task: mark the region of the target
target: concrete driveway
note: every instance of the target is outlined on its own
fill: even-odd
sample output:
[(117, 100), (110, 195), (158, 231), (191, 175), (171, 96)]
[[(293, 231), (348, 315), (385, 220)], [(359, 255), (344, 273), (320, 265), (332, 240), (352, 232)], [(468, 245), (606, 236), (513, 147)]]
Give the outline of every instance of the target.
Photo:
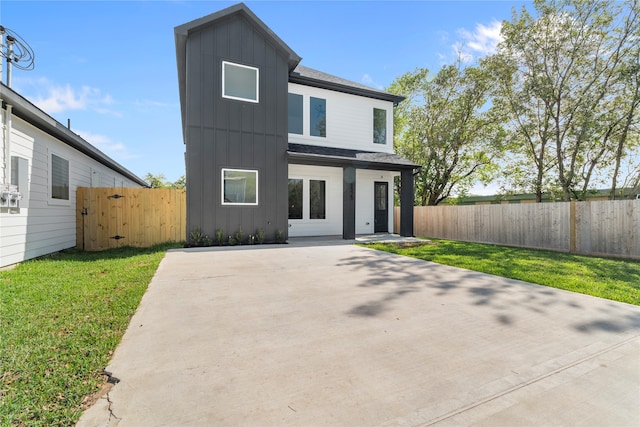
[(302, 426), (529, 425), (640, 426), (640, 307), (624, 304), (388, 254), (335, 241), (309, 244), (299, 241), (290, 245), (176, 250), (167, 253), (107, 370), (121, 381), (82, 416), (79, 426), (269, 426), (298, 425)]

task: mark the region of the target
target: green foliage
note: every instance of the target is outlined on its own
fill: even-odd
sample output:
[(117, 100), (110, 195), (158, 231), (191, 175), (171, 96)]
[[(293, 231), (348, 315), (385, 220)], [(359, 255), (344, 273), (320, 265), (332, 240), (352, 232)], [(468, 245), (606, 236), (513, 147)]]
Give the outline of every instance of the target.
[(216, 245), (221, 246), (224, 244), (224, 233), (222, 229), (217, 229), (215, 233), (215, 241)]
[(422, 205), (437, 205), (454, 191), (464, 193), (476, 181), (489, 182), (494, 176), (497, 169), (497, 160), (503, 152), (505, 134), (500, 124), (498, 112), (489, 105), (489, 97), (492, 81), (491, 75), (482, 67), (463, 67), (459, 64), (445, 66), (432, 78), (427, 69), (419, 69), (401, 76), (394, 81), (388, 90), (408, 98), (395, 109), (394, 119), (395, 145), (396, 152), (422, 166), (422, 170), (415, 177), (416, 203)]
[(503, 24), (502, 33), (504, 40), (500, 45), (497, 54), (483, 62), (497, 81), (494, 104), (508, 115), (506, 124), (514, 141), (505, 175), (509, 184), (521, 191), (533, 191), (539, 196), (546, 191), (558, 189), (564, 200), (583, 199), (593, 184), (604, 185), (609, 178), (613, 189), (622, 181), (621, 168), (623, 164), (640, 166), (640, 162), (629, 157), (639, 145), (638, 112), (640, 105), (640, 42), (640, 23), (639, 10), (635, 1), (593, 0), (537, 1), (533, 2), (536, 10), (535, 18), (524, 8)]
[(176, 181), (172, 183), (166, 180), (166, 176), (162, 173), (158, 174), (147, 173), (144, 177), (144, 181), (148, 183), (151, 188), (165, 188), (182, 189), (186, 188), (186, 179), (185, 175), (180, 176)]
[(228, 245), (230, 246), (234, 246), (238, 243), (235, 237), (231, 236), (228, 236)]
[(241, 245), (242, 244), (243, 244), (245, 236), (241, 226), (240, 226), (238, 231), (236, 232), (235, 237), (236, 242)]
[(211, 246), (212, 241), (209, 236), (204, 233), (200, 228), (196, 228), (190, 232), (189, 241), (189, 245), (194, 246), (200, 247)]
[(1, 363), (0, 408), (1, 425), (31, 426), (74, 425), (80, 417), (84, 398), (98, 390), (105, 380), (103, 372), (167, 249), (181, 245), (166, 244), (144, 249), (127, 247), (101, 252), (90, 253), (71, 250), (23, 263), (8, 271), (0, 271), (0, 359)]
[(258, 229), (256, 232), (256, 233), (255, 237), (258, 244), (263, 244), (265, 240), (265, 233), (263, 229)]
[(284, 235), (282, 230), (277, 230), (276, 233), (275, 239), (277, 243), (284, 243)]
[(538, 284), (632, 304), (640, 305), (640, 262), (627, 260), (601, 258), (546, 251), (463, 242), (436, 240), (432, 244), (404, 247), (391, 243), (376, 243), (367, 246), (380, 250), (438, 263)]

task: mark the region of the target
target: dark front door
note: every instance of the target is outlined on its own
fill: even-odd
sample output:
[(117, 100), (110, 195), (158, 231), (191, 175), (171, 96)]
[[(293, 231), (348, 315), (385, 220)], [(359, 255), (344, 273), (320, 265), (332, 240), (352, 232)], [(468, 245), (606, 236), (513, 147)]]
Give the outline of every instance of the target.
[(374, 232), (388, 232), (388, 182), (374, 182)]

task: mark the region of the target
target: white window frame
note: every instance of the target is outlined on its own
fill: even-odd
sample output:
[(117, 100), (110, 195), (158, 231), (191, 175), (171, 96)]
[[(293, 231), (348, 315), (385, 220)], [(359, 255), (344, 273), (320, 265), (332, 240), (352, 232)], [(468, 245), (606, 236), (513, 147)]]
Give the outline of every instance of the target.
[[(71, 203), (72, 193), (71, 178), (70, 180), (71, 170), (71, 162), (69, 158), (51, 150), (48, 154), (49, 173), (48, 198), (48, 204), (53, 205), (58, 205), (69, 206)], [(54, 155), (59, 158), (66, 161), (68, 166), (67, 177), (68, 189), (69, 193), (68, 195), (68, 199), (61, 199), (53, 197), (53, 157)]]
[[(222, 61), (222, 96), (223, 98), (236, 100), (253, 103), (259, 103), (259, 68), (240, 64), (228, 61)], [(228, 95), (225, 92), (226, 87), (225, 84), (225, 72), (226, 65), (253, 70), (256, 72), (256, 79), (255, 83), (256, 97), (255, 99), (245, 98)]]
[[(224, 206), (257, 206), (259, 203), (259, 171), (252, 169), (242, 169), (226, 168), (222, 168), (221, 173), (221, 204)], [(225, 192), (225, 171), (234, 172), (246, 172), (255, 173), (256, 181), (256, 199), (255, 203), (245, 203), (227, 202), (224, 200)]]
[[(296, 174), (288, 177), (288, 180), (300, 180), (303, 182), (302, 201), (302, 218), (287, 219), (292, 222), (305, 223), (310, 223), (314, 224), (329, 221), (329, 206), (327, 201), (329, 196), (330, 179), (326, 176), (306, 175), (300, 175)], [(321, 218), (311, 219), (311, 181), (325, 181), (325, 218)]]

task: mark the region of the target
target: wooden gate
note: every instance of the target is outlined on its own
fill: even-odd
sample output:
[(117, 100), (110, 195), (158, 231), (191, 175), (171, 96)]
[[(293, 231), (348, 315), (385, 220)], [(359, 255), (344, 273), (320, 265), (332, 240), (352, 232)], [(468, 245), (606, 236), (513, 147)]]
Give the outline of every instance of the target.
[(89, 251), (97, 251), (124, 246), (148, 247), (158, 243), (186, 241), (186, 193), (184, 189), (103, 188), (78, 187), (77, 192), (77, 227), (76, 240), (78, 248)]

